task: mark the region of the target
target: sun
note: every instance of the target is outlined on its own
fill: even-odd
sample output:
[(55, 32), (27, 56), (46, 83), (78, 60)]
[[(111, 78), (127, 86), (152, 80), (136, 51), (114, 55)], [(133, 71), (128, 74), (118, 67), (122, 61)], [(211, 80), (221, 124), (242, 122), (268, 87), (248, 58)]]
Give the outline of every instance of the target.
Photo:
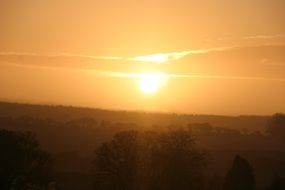
[(166, 74), (161, 72), (157, 72), (153, 73), (144, 73), (140, 75), (139, 80), (139, 84), (140, 90), (144, 93), (148, 94), (152, 94), (156, 92), (157, 92), (158, 89), (163, 85), (167, 78)]

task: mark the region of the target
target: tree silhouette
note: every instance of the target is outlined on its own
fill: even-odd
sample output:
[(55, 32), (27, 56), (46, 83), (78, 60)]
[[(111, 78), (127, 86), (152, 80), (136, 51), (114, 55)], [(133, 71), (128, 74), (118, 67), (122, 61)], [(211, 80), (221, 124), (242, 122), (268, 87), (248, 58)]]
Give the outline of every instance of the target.
[(37, 187), (42, 187), (48, 184), (51, 180), (51, 160), (49, 154), (40, 150), (39, 144), (35, 138), (35, 136), (30, 133), (26, 133), (14, 132), (5, 130), (1, 130), (0, 133), (0, 186), (0, 190), (13, 189), (34, 189)]
[(279, 139), (284, 140), (285, 134), (285, 114), (284, 114), (276, 113), (278, 114), (274, 114), (269, 120), (267, 126), (267, 132), (274, 137), (278, 138)]
[(151, 169), (154, 174), (152, 178), (152, 189), (161, 189), (165, 190), (180, 189), (180, 190), (187, 189), (201, 189), (203, 184), (203, 170), (206, 165), (206, 159), (205, 154), (199, 151), (195, 147), (195, 141), (190, 131), (182, 128), (177, 129), (157, 134), (157, 136), (154, 140), (156, 141), (154, 148), (152, 148)]
[(281, 190), (281, 184), (280, 177), (279, 176), (275, 176), (272, 182), (268, 188), (266, 189), (269, 190)]
[(223, 186), (223, 179), (224, 181), (223, 177), (220, 177), (216, 175), (215, 175), (210, 179), (209, 184), (207, 189), (210, 190), (221, 190)]
[(94, 185), (95, 189), (112, 189), (116, 190), (131, 189), (135, 189), (135, 180), (137, 169), (138, 164), (139, 166), (139, 159), (138, 155), (139, 147), (138, 138), (139, 134), (134, 131), (130, 131), (126, 132), (117, 133), (112, 140), (108, 143), (104, 143), (95, 151), (96, 157), (94, 161), (94, 165), (93, 170), (95, 177)]
[(237, 155), (234, 160), (232, 167), (228, 172), (226, 176), (224, 187), (224, 190), (254, 190), (256, 185), (256, 183), (252, 168), (247, 160)]
[(192, 135), (184, 129), (180, 129), (160, 133), (150, 132), (141, 133), (134, 131), (123, 132), (116, 134), (110, 142), (104, 143), (95, 151), (95, 155), (93, 171), (94, 177), (94, 189), (103, 190), (113, 189), (117, 190), (152, 189), (159, 190), (182, 189), (202, 189), (203, 169), (206, 163), (204, 154), (195, 149), (195, 144)]

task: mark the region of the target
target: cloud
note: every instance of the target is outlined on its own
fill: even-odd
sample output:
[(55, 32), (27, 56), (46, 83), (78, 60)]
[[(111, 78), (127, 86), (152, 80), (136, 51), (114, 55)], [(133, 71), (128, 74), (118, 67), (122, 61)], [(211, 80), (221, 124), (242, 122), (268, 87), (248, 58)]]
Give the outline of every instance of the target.
[(178, 52), (160, 53), (147, 55), (139, 56), (133, 58), (129, 58), (129, 60), (134, 61), (148, 63), (156, 63), (160, 64), (169, 63), (172, 61), (175, 61), (180, 59), (186, 56), (191, 55), (202, 54), (206, 54), (210, 52), (218, 51), (222, 51), (234, 48), (232, 47), (219, 47), (217, 48), (202, 49), (192, 50), (182, 51)]
[(249, 36), (243, 38), (245, 39), (270, 39), (281, 38), (285, 38), (285, 34), (276, 34), (274, 35), (261, 35)]
[(27, 52), (0, 52), (0, 61), (10, 60), (11, 61), (15, 60), (17, 61), (41, 58), (44, 59), (57, 59), (55, 58), (61, 59), (68, 58), (87, 59), (95, 61), (120, 61), (129, 62), (150, 63), (154, 63), (161, 64), (168, 63), (172, 61), (178, 60), (188, 55), (205, 54), (215, 51), (222, 51), (234, 48), (232, 47), (217, 47), (219, 48), (201, 49), (191, 50), (176, 52), (159, 53), (137, 56), (129, 58), (128, 57), (110, 56), (98, 56), (78, 54), (64, 53), (47, 54), (43, 54)]
[(108, 70), (132, 72), (147, 70), (156, 70), (173, 71), (179, 73), (184, 70), (187, 72), (188, 68), (193, 74), (193, 69), (200, 73), (197, 69), (205, 64), (218, 67), (229, 67), (234, 64), (240, 67), (242, 65), (246, 67), (255, 63), (261, 65), (261, 63), (265, 64), (265, 59), (267, 65), (278, 63), (279, 66), (285, 65), (285, 45), (274, 45), (268, 46), (241, 46), (219, 47), (214, 48), (190, 50), (142, 55), (131, 57), (107, 56), (98, 56), (78, 54), (64, 53), (44, 54), (24, 52), (0, 52), (0, 63), (12, 64), (13, 63), (18, 65), (27, 66), (32, 65), (36, 67), (42, 67), (65, 68), (83, 70), (94, 70), (103, 71)]
[(13, 57), (25, 57), (23, 56), (30, 57), (72, 57), (85, 58), (97, 60), (121, 60), (125, 58), (114, 56), (95, 56), (79, 54), (63, 53), (47, 54), (43, 54), (27, 52), (0, 52), (0, 56)]
[[(107, 56), (98, 56), (66, 53), (44, 54), (32, 53), (26, 52), (22, 53), (14, 52), (0, 52), (0, 64), (12, 65), (20, 67), (25, 67), (47, 69), (65, 69), (78, 71), (91, 72), (99, 76), (112, 77), (135, 78), (138, 73), (159, 71), (167, 73), (175, 73), (168, 76), (172, 78), (212, 78), (262, 80), (268, 78), (275, 78), (276, 81), (284, 77), (285, 69), (285, 45), (278, 45), (270, 46), (240, 46), (222, 47), (203, 49), (189, 50), (173, 52), (159, 53), (129, 57)], [(263, 77), (258, 78), (244, 76), (254, 74)]]
[[(176, 79), (174, 78), (180, 79), (178, 78), (183, 78), (188, 79), (186, 78), (193, 79), (220, 79), (239, 80), (246, 80), (265, 81), (276, 81), (285, 82), (285, 78), (276, 78), (260, 77), (242, 76), (236, 76), (218, 75), (205, 75), (199, 74), (201, 75), (185, 74), (166, 73), (164, 73), (167, 78), (171, 78)], [(105, 75), (110, 77), (121, 78), (138, 78), (145, 73), (137, 73), (119, 72), (105, 72)]]
[(259, 40), (261, 42), (265, 42), (266, 40), (270, 43), (275, 40), (279, 40), (279, 43), (281, 39), (284, 44), (285, 34), (273, 34), (271, 35), (256, 35), (240, 37), (229, 37), (211, 38), (205, 38), (204, 37), (203, 42), (207, 43), (212, 42), (229, 42), (234, 43), (232, 42), (242, 41), (247, 42), (251, 40)]
[[(217, 79), (236, 80), (244, 80), (263, 81), (268, 81), (285, 82), (285, 78), (279, 78), (261, 77), (241, 76), (237, 76), (217, 75), (207, 75), (199, 74), (201, 75), (185, 74), (166, 73), (162, 73), (164, 74), (166, 78), (179, 79), (179, 78), (190, 79)], [(99, 72), (95, 70), (96, 73), (104, 76), (116, 78), (140, 78), (145, 73), (138, 73), (124, 72), (104, 71), (99, 71)]]
[[(171, 79), (212, 79), (233, 80), (238, 80), (259, 81), (264, 81), (281, 82), (285, 82), (285, 78), (260, 77), (244, 76), (240, 76), (220, 75), (212, 75), (194, 74), (190, 74), (170, 73), (162, 72), (165, 76), (166, 78)], [(49, 67), (43, 66), (25, 65), (27, 66), (20, 64), (13, 64), (19, 67), (26, 67), (36, 69), (41, 69), (58, 70), (58, 69), (62, 70), (86, 72), (93, 74), (100, 77), (121, 78), (125, 78), (138, 79), (143, 75), (146, 73), (140, 72), (132, 72), (112, 71), (92, 69), (93, 70), (87, 69), (81, 69), (65, 68)]]
[(223, 79), (240, 80), (250, 80), (265, 81), (269, 81), (267, 80), (274, 81), (280, 81), (285, 82), (285, 78), (274, 78), (260, 77), (242, 76), (235, 76), (217, 75), (200, 75), (182, 74), (167, 74), (168, 77), (173, 78), (188, 78), (205, 79)]
[[(81, 62), (88, 61), (90, 64), (103, 63), (134, 63), (134, 62), (148, 64), (148, 63), (152, 64), (168, 64), (186, 57), (190, 57), (194, 55), (204, 55), (209, 54), (215, 52), (223, 52), (231, 50), (239, 50), (243, 49), (247, 50), (251, 49), (272, 48), (281, 48), (285, 47), (281, 45), (271, 46), (265, 45), (267, 46), (238, 46), (220, 47), (204, 49), (197, 49), (189, 50), (174, 52), (169, 52), (157, 53), (145, 55), (140, 55), (132, 57), (107, 56), (98, 56), (78, 54), (64, 53), (46, 54), (32, 53), (26, 52), (22, 53), (14, 52), (0, 52), (0, 61), (22, 62), (26, 62), (33, 61), (37, 61), (37, 59), (42, 59), (41, 62), (47, 59), (50, 63), (53, 61), (62, 59), (66, 59), (72, 62), (72, 59), (81, 60)], [(268, 38), (271, 36), (251, 36), (250, 38)]]
[(0, 64), (2, 63), (11, 64), (15, 64), (25, 66), (46, 67), (60, 68), (81, 69), (97, 69), (102, 70), (107, 69), (110, 67), (120, 67), (121, 63), (128, 63), (129, 61), (123, 57), (113, 56), (102, 56), (84, 55), (80, 54), (62, 53), (46, 54), (26, 52), (0, 52)]

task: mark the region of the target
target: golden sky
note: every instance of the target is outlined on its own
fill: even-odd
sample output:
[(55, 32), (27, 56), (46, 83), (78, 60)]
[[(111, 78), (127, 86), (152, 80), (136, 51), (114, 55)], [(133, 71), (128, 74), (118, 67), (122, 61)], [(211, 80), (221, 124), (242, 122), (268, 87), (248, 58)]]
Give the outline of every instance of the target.
[(285, 112), (285, 0), (143, 0), (0, 0), (0, 100), (37, 103), (59, 104), (129, 110), (144, 110), (191, 113), (220, 114), (271, 114), (277, 112)]

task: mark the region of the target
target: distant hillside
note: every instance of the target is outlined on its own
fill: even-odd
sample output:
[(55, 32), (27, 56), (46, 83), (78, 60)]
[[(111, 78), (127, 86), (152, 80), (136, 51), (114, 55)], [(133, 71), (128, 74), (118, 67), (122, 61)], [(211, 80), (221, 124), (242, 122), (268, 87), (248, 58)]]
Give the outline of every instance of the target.
[(0, 117), (19, 117), (24, 115), (39, 118), (50, 118), (59, 121), (66, 121), (73, 120), (81, 118), (93, 118), (99, 122), (104, 121), (108, 121), (113, 123), (117, 122), (128, 123), (135, 123), (141, 125), (168, 125), (172, 124), (177, 125), (184, 125), (190, 123), (205, 123), (207, 122), (214, 126), (224, 127), (242, 130), (240, 129), (246, 128), (250, 131), (263, 131), (267, 122), (268, 116), (227, 116), (205, 115), (200, 115), (161, 113), (142, 112), (128, 111), (120, 111), (97, 109), (76, 107), (62, 106), (38, 105), (24, 104), (14, 103), (0, 102)]

